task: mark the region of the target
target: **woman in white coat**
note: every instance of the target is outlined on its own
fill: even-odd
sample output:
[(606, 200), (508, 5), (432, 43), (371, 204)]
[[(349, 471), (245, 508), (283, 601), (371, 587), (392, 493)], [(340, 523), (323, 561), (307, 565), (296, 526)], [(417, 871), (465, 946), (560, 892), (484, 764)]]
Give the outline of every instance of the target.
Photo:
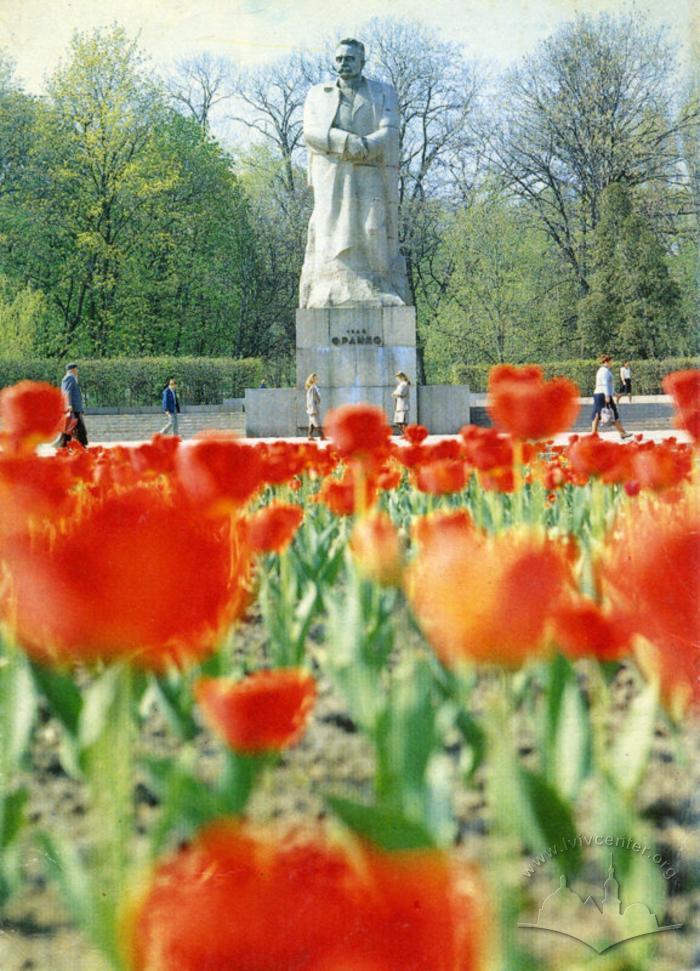
[(306, 411), (308, 418), (308, 439), (313, 441), (314, 435), (314, 429), (318, 430), (320, 440), (324, 440), (320, 417), (320, 409), (321, 395), (317, 384), (318, 378), (316, 373), (311, 373), (307, 378), (305, 383), (306, 399)]
[(398, 434), (403, 434), (408, 423), (409, 403), (409, 391), (411, 382), (408, 377), (402, 370), (395, 374), (398, 382), (396, 387), (392, 393), (395, 403), (395, 407), (393, 421), (398, 430)]

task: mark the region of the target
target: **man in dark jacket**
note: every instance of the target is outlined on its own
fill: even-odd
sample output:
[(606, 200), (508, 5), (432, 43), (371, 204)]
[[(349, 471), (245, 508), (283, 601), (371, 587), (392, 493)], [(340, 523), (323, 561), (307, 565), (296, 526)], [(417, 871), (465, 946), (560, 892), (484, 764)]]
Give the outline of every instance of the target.
[(166, 423), (160, 431), (161, 434), (169, 433), (174, 435), (178, 435), (178, 415), (180, 412), (180, 406), (176, 391), (176, 382), (174, 377), (170, 377), (162, 393), (162, 404), (163, 410), (168, 419)]
[(73, 436), (84, 446), (88, 445), (87, 431), (83, 419), (84, 403), (78, 379), (78, 367), (76, 363), (67, 364), (66, 374), (61, 382), (61, 389), (63, 393), (66, 405), (67, 428), (69, 422), (75, 424), (71, 431), (64, 431), (61, 436), (59, 447), (65, 447)]

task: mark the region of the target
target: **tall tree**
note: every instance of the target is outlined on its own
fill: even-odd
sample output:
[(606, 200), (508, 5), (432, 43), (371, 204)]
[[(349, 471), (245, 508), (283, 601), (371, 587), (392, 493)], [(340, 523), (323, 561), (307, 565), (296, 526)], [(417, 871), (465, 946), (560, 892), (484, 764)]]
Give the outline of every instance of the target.
[(682, 319), (680, 290), (671, 276), (663, 249), (640, 212), (635, 209), (634, 196), (629, 187), (621, 183), (613, 183), (601, 195), (599, 220), (594, 233), (591, 255), (593, 268), (590, 278), (590, 290), (580, 303), (579, 326), (585, 342), (584, 353), (594, 354), (604, 350), (626, 357), (658, 357), (688, 349), (687, 330)]
[(575, 328), (570, 312), (574, 299), (575, 283), (558, 253), (540, 230), (532, 227), (521, 204), (513, 204), (498, 185), (489, 184), (470, 208), (458, 213), (442, 244), (454, 262), (454, 268), (436, 319), (427, 336), (426, 355), (432, 380), (448, 380), (451, 365), (458, 361), (473, 363), (494, 363), (535, 361), (569, 357), (574, 346)]
[[(252, 247), (246, 204), (230, 158), (194, 119), (172, 111), (138, 50), (119, 27), (74, 38), (68, 58), (51, 81), (49, 95), (35, 106), (29, 153), (20, 173), (16, 198), (5, 204), (0, 193), (0, 267), (18, 283), (44, 292), (50, 312), (41, 318), (41, 342), (49, 353), (79, 352), (101, 355), (119, 353), (235, 353), (240, 344), (241, 308), (256, 274), (251, 271)], [(0, 126), (4, 118), (0, 98)]]
[(214, 56), (207, 51), (194, 57), (183, 59), (177, 62), (174, 73), (167, 81), (167, 94), (174, 108), (192, 119), (206, 131), (210, 130), (212, 112), (220, 105), (233, 97), (232, 84), (233, 66), (228, 59)]
[(700, 118), (700, 106), (695, 98), (674, 111), (674, 56), (663, 30), (651, 29), (637, 12), (619, 17), (581, 15), (558, 30), (504, 80), (500, 123), (490, 141), (490, 159), (516, 194), (525, 201), (571, 265), (583, 294), (589, 286), (588, 238), (599, 220), (601, 193), (612, 183), (623, 181), (628, 185), (687, 186), (687, 178), (680, 165), (680, 136)]

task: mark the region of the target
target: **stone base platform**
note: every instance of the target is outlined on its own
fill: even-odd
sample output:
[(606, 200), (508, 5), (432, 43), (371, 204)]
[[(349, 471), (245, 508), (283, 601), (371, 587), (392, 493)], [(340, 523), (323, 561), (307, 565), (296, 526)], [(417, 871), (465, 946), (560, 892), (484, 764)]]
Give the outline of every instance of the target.
[(435, 434), (452, 434), (469, 421), (469, 389), (461, 386), (416, 387), (416, 331), (415, 308), (407, 306), (377, 307), (299, 309), (296, 316), (296, 389), (245, 389), (246, 434), (251, 437), (293, 436), (307, 431), (308, 420), (305, 410), (305, 381), (311, 373), (317, 373), (321, 399), (321, 418), (333, 408), (352, 403), (367, 403), (382, 407), (390, 423), (394, 413), (394, 401), (391, 395), (396, 385), (396, 373), (403, 370), (413, 382), (409, 398), (409, 423), (422, 422)]
[[(245, 389), (245, 432), (247, 437), (292, 437), (307, 433), (308, 420), (305, 410), (305, 393), (303, 389), (283, 388), (279, 389)], [(456, 434), (462, 426), (470, 422), (470, 398), (468, 386), (420, 386), (411, 390), (409, 421), (424, 424), (434, 435)], [(390, 423), (393, 415), (392, 385), (383, 387), (344, 387), (329, 389), (320, 386), (322, 397), (321, 418), (333, 408), (350, 403), (368, 403), (382, 407)]]

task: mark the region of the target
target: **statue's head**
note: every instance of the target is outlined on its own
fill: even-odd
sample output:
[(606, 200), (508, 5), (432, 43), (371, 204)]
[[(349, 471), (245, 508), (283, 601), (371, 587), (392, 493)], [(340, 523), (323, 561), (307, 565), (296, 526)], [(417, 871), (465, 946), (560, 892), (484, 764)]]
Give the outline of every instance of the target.
[(365, 63), (365, 46), (359, 41), (352, 38), (345, 38), (339, 42), (336, 48), (334, 59), (336, 72), (342, 80), (351, 80), (360, 77)]

